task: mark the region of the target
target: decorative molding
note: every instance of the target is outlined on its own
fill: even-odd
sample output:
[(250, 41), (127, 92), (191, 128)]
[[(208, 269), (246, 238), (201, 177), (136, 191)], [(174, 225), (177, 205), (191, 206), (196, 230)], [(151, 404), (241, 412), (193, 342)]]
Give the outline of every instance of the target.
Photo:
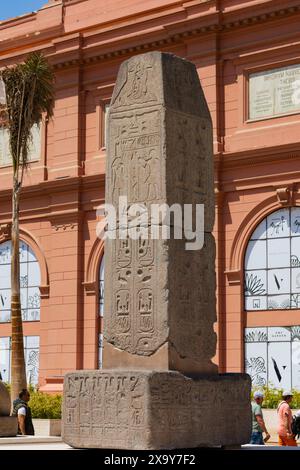
[(102, 257), (104, 253), (104, 240), (97, 238), (92, 247), (89, 256), (86, 272), (86, 278), (83, 284), (85, 290), (88, 295), (95, 295), (97, 292), (97, 287), (99, 276), (99, 269)]
[[(182, 23), (167, 25), (164, 30), (166, 37), (156, 40), (143, 43), (139, 43), (133, 46), (113, 49), (114, 45), (111, 45), (112, 50), (100, 54), (96, 52), (88, 57), (67, 60), (54, 64), (54, 69), (62, 69), (71, 67), (77, 65), (88, 64), (92, 64), (121, 57), (138, 54), (159, 48), (168, 47), (172, 45), (184, 42), (188, 39), (208, 34), (225, 32), (242, 27), (247, 27), (289, 16), (293, 16), (300, 11), (300, 5), (277, 9), (276, 10), (252, 16), (252, 14), (246, 18), (241, 18), (226, 22), (226, 16), (232, 15), (232, 13), (224, 14), (225, 21), (222, 25), (219, 22), (218, 10), (214, 11), (213, 23), (200, 26), (195, 26), (195, 21), (191, 21), (190, 29), (179, 31), (173, 34), (168, 30), (168, 26), (180, 28), (187, 27), (187, 22)], [(207, 20), (207, 17), (199, 17), (198, 20)], [(68, 2), (73, 0), (64, 0)], [(84, 48), (82, 52), (84, 55)]]
[(244, 266), (243, 260), (246, 247), (247, 247), (248, 241), (252, 233), (258, 224), (268, 215), (276, 210), (280, 209), (282, 206), (278, 204), (276, 196), (272, 195), (253, 208), (245, 217), (240, 224), (232, 243), (230, 254), (228, 272), (242, 271)]
[(52, 226), (53, 230), (58, 231), (66, 231), (68, 229), (72, 230), (77, 227), (77, 224), (73, 223), (69, 223), (67, 224), (53, 224)]
[(91, 281), (87, 282), (87, 281), (82, 283), (85, 289), (86, 294), (89, 295), (95, 295), (96, 293), (96, 281)]
[(39, 287), (41, 299), (44, 299), (49, 298), (50, 288), (50, 286), (48, 285), (42, 285)]
[(230, 271), (225, 271), (225, 273), (227, 277), (229, 285), (241, 285), (241, 270), (232, 270)]
[(282, 187), (276, 189), (276, 193), (278, 202), (283, 206), (289, 206), (291, 202), (292, 198), (292, 192), (290, 188), (291, 187)]
[[(39, 264), (41, 277), (41, 286), (40, 284), (41, 296), (43, 298), (47, 298), (47, 294), (49, 297), (49, 272), (47, 263), (45, 255), (37, 239), (29, 232), (21, 227), (20, 226), (19, 232), (20, 240), (24, 242), (31, 248), (34, 253)], [(11, 223), (10, 223), (0, 225), (0, 243), (4, 242), (11, 239)], [(44, 292), (44, 296), (43, 297), (42, 292)], [(48, 289), (48, 295), (47, 292), (47, 287)]]
[(285, 145), (258, 148), (228, 152), (223, 152), (215, 155), (215, 160), (217, 165), (222, 163), (224, 169), (228, 169), (246, 166), (253, 166), (253, 164), (266, 164), (273, 162), (292, 160), (300, 160), (300, 150), (299, 143), (290, 143)]
[(4, 224), (0, 225), (0, 240), (4, 239), (4, 240), (12, 238), (11, 237), (11, 230), (12, 224), (10, 223), (6, 223), (8, 224)]

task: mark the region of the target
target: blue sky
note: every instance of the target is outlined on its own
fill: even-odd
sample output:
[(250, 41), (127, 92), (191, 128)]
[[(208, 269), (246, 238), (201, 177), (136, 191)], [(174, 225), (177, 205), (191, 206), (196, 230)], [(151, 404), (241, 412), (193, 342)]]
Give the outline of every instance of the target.
[(47, 0), (0, 0), (0, 20), (2, 20), (17, 16), (34, 11), (40, 8), (47, 3)]

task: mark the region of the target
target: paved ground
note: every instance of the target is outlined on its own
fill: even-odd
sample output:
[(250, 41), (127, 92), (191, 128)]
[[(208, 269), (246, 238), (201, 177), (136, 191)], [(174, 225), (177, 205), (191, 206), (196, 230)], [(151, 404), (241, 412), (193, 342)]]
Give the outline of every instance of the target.
[(19, 437), (0, 438), (0, 451), (5, 450), (35, 450), (33, 449), (42, 450), (74, 450), (62, 441), (61, 437), (48, 436), (44, 437), (40, 436), (17, 436)]
[(48, 443), (50, 444), (44, 443), (39, 443), (35, 444), (8, 444), (4, 445), (0, 444), (0, 451), (5, 450), (48, 450), (46, 451), (53, 450), (76, 450), (71, 448), (71, 447), (64, 443)]
[[(0, 438), (0, 451), (5, 450), (55, 450), (77, 450), (64, 443), (60, 437), (22, 436), (24, 437), (20, 437), (10, 438)], [(274, 450), (289, 451), (300, 450), (300, 447), (296, 448), (290, 447), (280, 447), (274, 444), (270, 444), (265, 446), (246, 445), (242, 446), (241, 450)], [(110, 450), (107, 452), (111, 452)]]

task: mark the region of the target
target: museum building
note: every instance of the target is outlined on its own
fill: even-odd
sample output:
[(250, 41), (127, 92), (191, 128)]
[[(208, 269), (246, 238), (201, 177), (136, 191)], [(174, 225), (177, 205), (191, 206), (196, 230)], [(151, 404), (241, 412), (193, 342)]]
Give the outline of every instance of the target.
[[(104, 242), (97, 235), (97, 225), (101, 219), (98, 209), (104, 200), (107, 113), (120, 63), (133, 55), (155, 50), (169, 52), (192, 61), (196, 66), (212, 117), (214, 132), (215, 186), (215, 222), (217, 290), (217, 322), (214, 327), (218, 337), (216, 361), (221, 372), (249, 372), (253, 385), (300, 389), (300, 75), (299, 34), (300, 3), (292, 0), (214, 0), (110, 0), (47, 0), (39, 11), (0, 22), (0, 68), (22, 61), (29, 51), (43, 51), (55, 69), (56, 87), (54, 117), (32, 129), (31, 162), (22, 191), (20, 213), (20, 271), (24, 341), (28, 381), (49, 392), (61, 391), (64, 373), (78, 369), (93, 369), (102, 367), (104, 280)], [(3, 381), (10, 381), (11, 324), (10, 319), (10, 232), (12, 171), (7, 130), (3, 126), (0, 130), (0, 370)]]

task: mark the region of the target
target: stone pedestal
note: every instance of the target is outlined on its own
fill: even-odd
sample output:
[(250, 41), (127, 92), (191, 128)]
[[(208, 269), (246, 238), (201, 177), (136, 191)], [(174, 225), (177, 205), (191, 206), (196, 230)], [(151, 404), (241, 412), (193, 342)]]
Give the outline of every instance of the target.
[(17, 435), (18, 429), (18, 424), (17, 419), (16, 417), (6, 416), (0, 416), (0, 437), (13, 437)]
[(193, 379), (174, 371), (123, 371), (108, 370), (104, 371), (84, 371), (68, 374), (65, 378), (63, 417), (64, 423), (63, 440), (71, 446), (81, 448), (105, 448), (145, 450), (150, 449), (170, 449), (196, 447), (231, 446), (249, 442), (251, 431), (251, 418), (249, 394), (250, 378), (247, 374), (232, 374), (204, 376)]
[(9, 393), (3, 382), (0, 381), (0, 437), (11, 437), (17, 435), (18, 427), (17, 418), (9, 416), (10, 414), (11, 402)]

